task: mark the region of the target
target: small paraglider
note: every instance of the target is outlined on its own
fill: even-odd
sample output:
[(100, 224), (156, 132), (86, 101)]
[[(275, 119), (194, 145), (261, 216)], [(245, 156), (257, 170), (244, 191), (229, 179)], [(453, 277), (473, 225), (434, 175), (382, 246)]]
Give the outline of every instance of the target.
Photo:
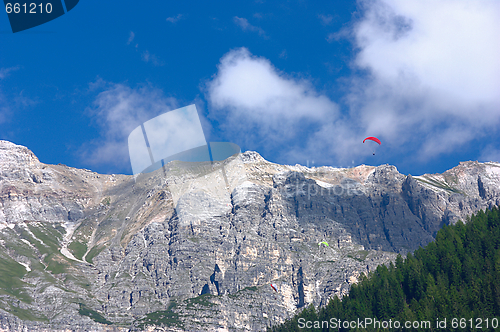
[[(375, 142), (379, 144), (377, 145), (381, 145), (381, 141), (378, 138), (374, 137), (368, 137), (364, 139), (363, 142), (364, 143), (366, 142), (364, 141), (370, 140)], [(373, 151), (373, 155), (375, 155), (375, 151)]]
[(278, 293), (277, 288), (277, 286), (275, 284), (271, 283), (270, 285), (275, 292)]
[[(321, 246), (324, 245), (324, 247), (329, 247), (329, 245), (326, 241), (322, 241), (318, 243), (318, 253), (322, 252), (321, 251)], [(323, 253), (325, 253), (324, 250)]]

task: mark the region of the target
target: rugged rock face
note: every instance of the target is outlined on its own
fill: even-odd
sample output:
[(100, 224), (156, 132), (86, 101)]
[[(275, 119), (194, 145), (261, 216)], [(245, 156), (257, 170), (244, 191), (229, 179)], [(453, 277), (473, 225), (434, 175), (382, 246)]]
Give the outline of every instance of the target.
[(413, 177), (400, 174), (394, 166), (360, 166), (348, 169), (278, 165), (268, 162), (255, 152), (248, 152), (214, 165), (189, 165), (174, 161), (161, 170), (136, 178), (123, 175), (101, 175), (60, 165), (44, 165), (26, 148), (0, 140), (0, 331), (48, 331), (59, 330), (104, 331), (132, 330), (207, 331), (260, 331), (270, 324), (281, 322), (303, 306), (326, 304), (330, 296), (347, 294), (350, 286), (379, 265), (394, 261), (397, 252), (404, 254), (428, 243), (443, 225), (466, 219), (467, 215), (500, 203), (500, 163), (465, 162), (445, 173)]

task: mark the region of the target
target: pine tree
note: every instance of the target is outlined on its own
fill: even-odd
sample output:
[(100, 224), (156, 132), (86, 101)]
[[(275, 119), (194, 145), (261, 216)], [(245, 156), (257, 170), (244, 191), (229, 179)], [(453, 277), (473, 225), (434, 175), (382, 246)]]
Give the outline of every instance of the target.
[[(297, 322), (299, 317), (310, 321), (318, 320), (323, 321), (332, 318), (347, 320), (370, 317), (381, 321), (390, 319), (402, 321), (428, 320), (434, 323), (437, 318), (442, 319), (446, 318), (450, 322), (453, 317), (470, 318), (500, 317), (500, 212), (496, 207), (489, 211), (479, 211), (476, 216), (468, 217), (466, 225), (460, 222), (453, 226), (446, 226), (438, 232), (435, 241), (407, 256), (404, 260), (399, 254), (394, 264), (390, 264), (389, 268), (380, 265), (368, 278), (362, 278), (358, 284), (352, 286), (349, 296), (342, 299), (336, 297), (330, 300), (327, 306), (316, 313), (315, 308), (311, 306), (306, 308), (292, 319), (283, 324), (267, 331), (298, 331)], [(349, 331), (342, 327), (339, 331)]]

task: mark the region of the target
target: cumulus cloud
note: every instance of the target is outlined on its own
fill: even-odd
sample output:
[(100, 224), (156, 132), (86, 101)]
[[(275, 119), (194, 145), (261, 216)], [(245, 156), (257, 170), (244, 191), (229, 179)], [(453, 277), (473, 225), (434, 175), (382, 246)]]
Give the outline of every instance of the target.
[(479, 156), (478, 160), (484, 162), (492, 161), (496, 162), (500, 162), (500, 149), (498, 148), (498, 144), (497, 146), (491, 145), (486, 146), (481, 153), (480, 158)]
[(1, 68), (0, 69), (0, 80), (5, 79), (6, 77), (10, 75), (10, 73), (16, 71), (20, 69), (20, 67), (18, 66), (13, 66), (15, 67)]
[(108, 84), (105, 80), (98, 76), (97, 76), (95, 81), (93, 82), (89, 82), (87, 91), (90, 92), (96, 91), (100, 89), (104, 89)]
[(342, 39), (349, 38), (351, 37), (350, 33), (351, 31), (347, 29), (342, 29), (341, 31), (329, 33), (326, 38), (326, 39), (328, 43), (332, 43), (338, 41)]
[(130, 45), (134, 39), (135, 37), (135, 33), (131, 31), (129, 37), (127, 41), (127, 45)]
[[(243, 142), (249, 147), (263, 152), (276, 149), (290, 141), (296, 142), (304, 139), (302, 134), (314, 127), (320, 127), (325, 123), (331, 123), (338, 117), (338, 106), (325, 96), (317, 92), (308, 80), (290, 77), (280, 72), (265, 58), (253, 56), (246, 48), (241, 48), (229, 52), (221, 59), (216, 76), (207, 85), (207, 99), (210, 105), (210, 116), (221, 121), (222, 129), (239, 142)], [(282, 157), (286, 154), (290, 152), (281, 151)]]
[(240, 27), (243, 31), (247, 31), (256, 32), (261, 36), (266, 39), (269, 38), (266, 34), (264, 30), (261, 28), (250, 24), (246, 18), (241, 18), (236, 16), (233, 18), (233, 22)]
[(165, 97), (161, 90), (147, 86), (132, 88), (122, 84), (108, 84), (108, 88), (98, 94), (91, 108), (86, 111), (100, 130), (100, 138), (95, 140), (91, 143), (84, 145), (80, 150), (83, 160), (90, 165), (105, 165), (119, 172), (130, 169), (127, 140), (130, 132), (142, 123), (158, 115), (174, 109), (178, 107), (177, 101), (173, 98)]
[(318, 17), (323, 25), (327, 25), (331, 24), (333, 20), (333, 16), (329, 14), (328, 15), (320, 14), (319, 13)]
[[(399, 155), (411, 151), (412, 162), (426, 161), (467, 148), (473, 140), (487, 139), (490, 134), (497, 135), (500, 122), (500, 40), (496, 34), (500, 29), (500, 1), (410, 1), (388, 0), (362, 1), (358, 2), (361, 15), (346, 28), (329, 36), (330, 42), (343, 38), (350, 38), (356, 52), (350, 64), (353, 70), (352, 76), (343, 79), (347, 92), (341, 100), (342, 110), (322, 92), (315, 90), (310, 81), (289, 76), (279, 71), (266, 59), (254, 56), (245, 48), (231, 51), (222, 58), (216, 75), (207, 85), (207, 96), (211, 116), (221, 120), (220, 127), (239, 139), (243, 146), (265, 152), (274, 149), (274, 154), (281, 147), (287, 147), (286, 152), (279, 151), (281, 161), (303, 162), (307, 159), (321, 160), (338, 165), (366, 156), (365, 146), (358, 144), (366, 136), (379, 136), (391, 152)], [(243, 29), (248, 22), (238, 18)], [(491, 149), (484, 152), (484, 156), (494, 154)]]
[(418, 149), (417, 158), (429, 158), (456, 150), (471, 140), (481, 137), (485, 132), (500, 124), (500, 40), (496, 34), (500, 29), (500, 1), (407, 1), (385, 0), (381, 1), (360, 1), (363, 16), (347, 31), (342, 31), (339, 35), (350, 35), (359, 51), (353, 62), (355, 68), (365, 71), (366, 75), (353, 77), (351, 81), (351, 93), (347, 98), (351, 111), (350, 117), (359, 119), (367, 135), (379, 135), (394, 144), (402, 144), (416, 136), (424, 139)]
[(142, 60), (147, 63), (151, 63), (155, 66), (163, 66), (164, 64), (164, 63), (157, 55), (153, 54), (152, 54), (147, 50), (141, 54), (141, 56)]
[(175, 23), (184, 18), (185, 17), (181, 14), (178, 14), (178, 15), (171, 17), (169, 17), (165, 20), (172, 23)]
[[(140, 51), (141, 60), (147, 63), (150, 63), (155, 66), (164, 66), (165, 64), (160, 58), (160, 57), (155, 54), (150, 53), (149, 50), (145, 50), (141, 52)], [(134, 41), (135, 37), (135, 33), (131, 31), (127, 42), (127, 45), (129, 45)], [(135, 44), (135, 48), (136, 52), (139, 52), (139, 46), (136, 42)]]

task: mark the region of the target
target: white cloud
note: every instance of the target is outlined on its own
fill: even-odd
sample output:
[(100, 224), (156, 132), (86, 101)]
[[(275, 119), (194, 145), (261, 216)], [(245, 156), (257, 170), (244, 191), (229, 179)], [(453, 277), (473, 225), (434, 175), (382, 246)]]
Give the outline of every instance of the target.
[[(351, 63), (354, 74), (345, 80), (349, 91), (342, 100), (349, 111), (340, 114), (337, 105), (322, 93), (315, 90), (309, 81), (290, 77), (280, 72), (266, 59), (253, 56), (244, 48), (231, 51), (222, 58), (216, 75), (207, 85), (207, 96), (211, 116), (221, 120), (221, 127), (249, 148), (265, 152), (274, 149), (275, 154), (282, 146), (280, 161), (304, 162), (308, 159), (329, 161), (338, 165), (367, 155), (365, 147), (360, 143), (365, 136), (378, 136), (391, 153), (406, 155), (411, 147), (413, 162), (429, 160), (441, 155), (459, 151), (478, 139), (488, 139), (488, 132), (497, 135), (500, 122), (500, 41), (496, 33), (500, 30), (500, 1), (458, 1), (452, 0), (432, 1), (428, 0), (416, 1), (382, 0), (376, 1), (359, 1), (361, 17), (341, 31), (330, 36), (330, 41), (348, 37), (352, 39), (357, 52)], [(248, 28), (248, 21), (237, 18), (237, 22), (243, 29)]]
[(500, 40), (497, 33), (500, 29), (500, 1), (407, 1), (387, 0), (383, 1), (360, 1), (364, 11), (361, 20), (354, 25), (349, 33), (342, 31), (341, 35), (351, 34), (359, 51), (353, 63), (356, 68), (366, 70), (368, 76), (352, 78), (352, 91), (348, 98), (353, 118), (359, 118), (367, 134), (379, 135), (397, 145), (416, 137), (424, 139), (416, 158), (428, 158), (457, 149), (465, 143), (483, 135), (484, 131), (500, 124)]
[(104, 89), (108, 83), (104, 80), (101, 77), (97, 76), (95, 81), (93, 82), (89, 82), (88, 86), (88, 92), (92, 92), (100, 89)]
[(163, 66), (164, 64), (164, 62), (160, 60), (160, 58), (154, 54), (149, 54), (151, 53), (147, 50), (141, 54), (141, 56), (142, 60), (147, 63), (151, 62), (154, 66)]
[(127, 45), (130, 45), (134, 39), (135, 37), (135, 33), (131, 31), (127, 42)]
[(16, 71), (20, 69), (20, 66), (13, 66), (15, 67), (4, 68), (0, 68), (0, 80), (2, 80), (9, 76), (11, 72)]
[(328, 15), (320, 14), (318, 16), (320, 20), (323, 25), (327, 25), (331, 24), (333, 20), (333, 16), (329, 14)]
[(487, 145), (483, 150), (478, 160), (484, 162), (492, 161), (496, 162), (500, 162), (500, 150), (497, 146), (491, 145)]
[(109, 88), (97, 95), (92, 108), (88, 109), (88, 113), (92, 118), (100, 131), (100, 138), (89, 144), (84, 145), (80, 150), (83, 160), (90, 165), (103, 165), (114, 166), (118, 171), (122, 171), (130, 167), (127, 142), (128, 136), (138, 125), (158, 115), (178, 107), (177, 102), (174, 98), (165, 97), (162, 91), (148, 86), (141, 87), (134, 89), (121, 84), (108, 84)]
[(233, 22), (240, 27), (243, 31), (247, 31), (256, 32), (261, 36), (266, 39), (270, 38), (268, 37), (263, 29), (259, 27), (251, 25), (246, 18), (241, 18), (236, 16), (233, 18)]
[(181, 14), (179, 14), (173, 17), (169, 17), (165, 20), (172, 23), (175, 23), (184, 18), (185, 17)]
[[(221, 122), (222, 127), (230, 136), (252, 148), (258, 148), (262, 151), (276, 149), (283, 144), (288, 144), (289, 140), (298, 141), (303, 140), (303, 131), (310, 126), (322, 126), (326, 123), (331, 123), (338, 117), (338, 107), (331, 100), (315, 91), (310, 82), (306, 80), (289, 77), (278, 71), (267, 59), (253, 56), (245, 47), (228, 52), (222, 59), (218, 67), (218, 73), (207, 85), (207, 98), (210, 104), (210, 116)], [(281, 151), (282, 155), (289, 154), (285, 151)]]
[(341, 40), (341, 39), (348, 38), (352, 37), (351, 32), (349, 29), (345, 28), (337, 32), (333, 32), (328, 34), (326, 38), (327, 42), (330, 43)]
[[(151, 54), (148, 49), (140, 53), (142, 61), (153, 64), (155, 66), (164, 66), (165, 64), (160, 58), (160, 57), (155, 54)], [(135, 37), (135, 33), (131, 31), (127, 43), (127, 45), (129, 45), (134, 41)], [(137, 42), (134, 47), (136, 51), (140, 51), (139, 50)]]

